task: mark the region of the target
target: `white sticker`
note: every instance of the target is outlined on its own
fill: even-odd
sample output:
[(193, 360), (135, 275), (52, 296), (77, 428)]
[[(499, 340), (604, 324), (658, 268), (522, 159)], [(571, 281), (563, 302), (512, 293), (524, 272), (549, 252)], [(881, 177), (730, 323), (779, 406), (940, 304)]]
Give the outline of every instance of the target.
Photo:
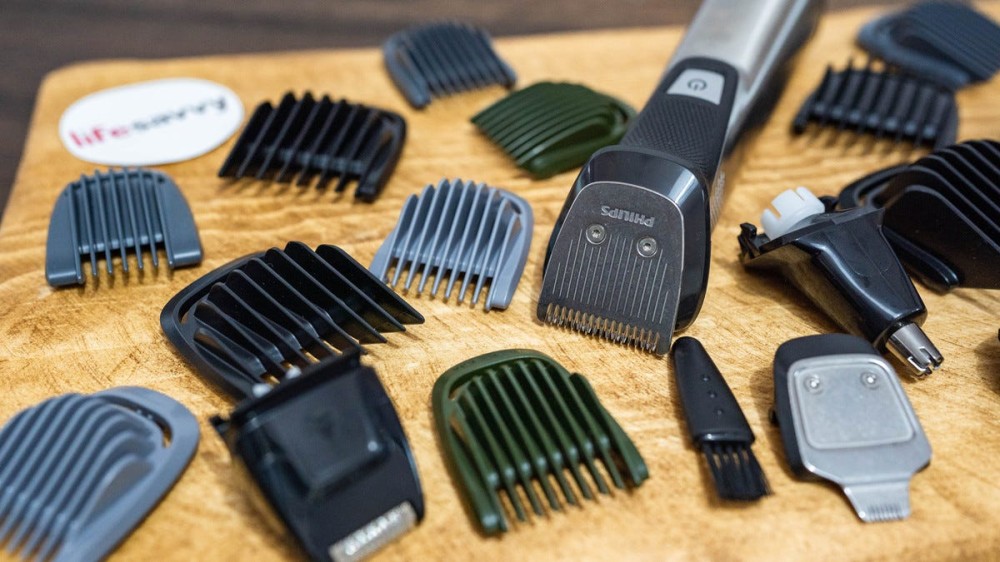
[(120, 166), (143, 166), (172, 163), (195, 158), (217, 147), (234, 133), (243, 120), (243, 104), (232, 90), (214, 82), (191, 78), (173, 78), (138, 83), (108, 89), (91, 94), (75, 102), (62, 115), (59, 126), (60, 137), (65, 146), (74, 156), (91, 163)]

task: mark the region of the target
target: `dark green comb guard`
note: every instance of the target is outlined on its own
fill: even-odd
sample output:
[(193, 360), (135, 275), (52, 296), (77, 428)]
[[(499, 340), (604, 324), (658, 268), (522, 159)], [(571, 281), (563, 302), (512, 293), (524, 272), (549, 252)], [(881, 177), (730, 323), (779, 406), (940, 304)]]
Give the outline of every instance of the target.
[(563, 507), (552, 483), (556, 482), (566, 502), (576, 506), (578, 498), (565, 474), (568, 470), (584, 498), (593, 499), (594, 494), (580, 467), (584, 466), (601, 494), (610, 494), (609, 486), (595, 464), (599, 458), (616, 488), (625, 489), (624, 471), (633, 488), (639, 486), (648, 476), (647, 467), (633, 443), (600, 403), (588, 381), (582, 375), (570, 373), (548, 356), (531, 350), (516, 349), (490, 353), (463, 362), (446, 371), (435, 383), (432, 399), (436, 425), (447, 460), (484, 532), (489, 535), (509, 530), (499, 492), (504, 491), (518, 519), (525, 522), (527, 515), (521, 498), (526, 496), (535, 514), (542, 516), (544, 511), (536, 489), (541, 488), (551, 509), (558, 510)]
[(580, 166), (598, 149), (619, 142), (636, 112), (621, 100), (594, 91), (582, 85), (566, 83), (541, 82), (510, 94), (474, 116), (471, 120), (479, 129), (513, 158), (519, 166), (537, 177), (547, 177)]

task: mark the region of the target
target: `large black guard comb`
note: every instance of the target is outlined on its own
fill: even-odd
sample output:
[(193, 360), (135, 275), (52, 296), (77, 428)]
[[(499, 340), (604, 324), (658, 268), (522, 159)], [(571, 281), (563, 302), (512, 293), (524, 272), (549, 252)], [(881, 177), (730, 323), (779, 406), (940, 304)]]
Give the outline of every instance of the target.
[(89, 260), (92, 277), (98, 276), (99, 260), (104, 258), (107, 274), (113, 275), (113, 260), (118, 256), (123, 272), (130, 273), (128, 255), (133, 254), (141, 271), (145, 267), (144, 252), (148, 252), (153, 267), (159, 267), (158, 251), (164, 250), (170, 269), (194, 265), (202, 260), (202, 248), (195, 223), (186, 200), (176, 184), (163, 172), (137, 168), (93, 173), (67, 185), (58, 198), (50, 220), (46, 252), (46, 278), (51, 286), (85, 285), (83, 261)]
[(242, 178), (250, 176), (260, 179), (269, 178), (278, 183), (289, 183), (297, 176), (296, 185), (305, 186), (315, 179), (317, 188), (325, 188), (333, 178), (339, 178), (334, 190), (338, 193), (343, 192), (351, 181), (356, 181), (355, 198), (369, 202), (373, 201), (385, 186), (397, 163), (406, 137), (405, 120), (397, 113), (340, 100), (334, 103), (328, 95), (317, 102), (308, 91), (300, 101), (290, 92), (285, 94), (277, 108), (267, 101), (257, 107), (219, 172), (220, 177)]
[(386, 342), (382, 332), (405, 331), (404, 324), (423, 323), (423, 317), (364, 267), (337, 246), (321, 245), (314, 251), (301, 242), (289, 242), (283, 251), (276, 248), (239, 259), (219, 268), (196, 281), (171, 299), (161, 312), (161, 325), (169, 340), (200, 373), (237, 398), (253, 397), (255, 385), (273, 383), (298, 374), (308, 365), (368, 343)]

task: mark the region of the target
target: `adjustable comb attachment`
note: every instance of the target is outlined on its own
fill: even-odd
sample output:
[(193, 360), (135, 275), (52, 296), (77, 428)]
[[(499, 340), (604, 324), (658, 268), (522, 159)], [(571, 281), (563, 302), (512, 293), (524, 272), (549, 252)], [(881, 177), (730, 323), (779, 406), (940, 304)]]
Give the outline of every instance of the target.
[(139, 524), (174, 484), (191, 460), (200, 438), (197, 421), (183, 405), (166, 396), (144, 388), (120, 387), (90, 395), (68, 394), (53, 398), (18, 413), (0, 431), (0, 537), (10, 555), (19, 552), (22, 559), (62, 562), (89, 562), (103, 559)]
[(865, 67), (857, 69), (850, 60), (845, 70), (835, 71), (829, 65), (819, 86), (804, 102), (793, 122), (793, 132), (798, 135), (805, 131), (809, 123), (851, 130), (858, 135), (865, 133), (899, 142), (905, 140), (917, 146), (942, 147), (954, 142), (957, 130), (958, 114), (953, 92), (926, 80), (897, 73), (888, 69), (875, 70), (870, 59)]
[(89, 260), (92, 277), (98, 275), (98, 261), (103, 258), (107, 273), (113, 276), (113, 261), (117, 256), (124, 272), (130, 272), (128, 255), (133, 254), (141, 271), (145, 266), (144, 251), (148, 251), (152, 267), (159, 267), (158, 249), (163, 248), (170, 269), (199, 264), (202, 258), (202, 249), (196, 226), (186, 199), (169, 176), (160, 172), (138, 168), (94, 173), (66, 186), (57, 200), (50, 220), (46, 252), (46, 278), (53, 287), (86, 284), (82, 261)]
[(431, 295), (435, 297), (444, 283), (444, 298), (449, 299), (454, 289), (458, 286), (458, 303), (463, 302), (469, 285), (474, 285), (471, 304), (478, 304), (484, 286), (489, 285), (483, 309), (507, 309), (524, 269), (533, 229), (533, 214), (527, 201), (507, 191), (468, 181), (442, 179), (436, 187), (428, 185), (419, 196), (411, 195), (405, 203), (395, 228), (375, 255), (370, 269), (378, 278), (396, 287), (406, 270), (404, 289), (409, 291), (418, 273), (421, 277), (416, 291), (421, 294), (433, 276)]
[(419, 109), (427, 106), (434, 97), (440, 97), (496, 84), (508, 88), (516, 82), (516, 74), (494, 51), (490, 37), (485, 30), (460, 22), (445, 22), (412, 27), (392, 35), (383, 45), (385, 65), (393, 81), (412, 106)]
[(309, 364), (368, 343), (386, 342), (382, 332), (405, 331), (404, 324), (423, 323), (423, 317), (364, 267), (336, 246), (322, 245), (314, 251), (300, 242), (289, 242), (283, 251), (276, 248), (239, 259), (212, 272), (193, 283), (170, 300), (161, 313), (161, 325), (169, 340), (201, 374), (237, 398), (253, 396), (255, 385), (272, 383), (297, 374)]
[(580, 166), (598, 149), (618, 142), (624, 135), (629, 122), (635, 115), (634, 110), (624, 102), (577, 84), (541, 82), (511, 94), (475, 115), (471, 120), (480, 130), (514, 159), (517, 165), (538, 177), (546, 177)]
[(988, 80), (1000, 70), (1000, 25), (965, 3), (946, 1), (931, 1), (917, 3), (900, 12), (881, 17), (866, 24), (859, 32), (858, 43), (873, 55), (907, 72), (936, 82), (954, 90), (972, 83)]
[(885, 209), (884, 230), (887, 238), (910, 271), (931, 287), (941, 291), (949, 290), (957, 286), (1000, 290), (1000, 154), (1000, 143), (990, 140), (972, 140), (935, 151), (912, 164), (885, 169), (862, 178), (842, 191), (839, 204), (845, 208), (866, 204)]
[(297, 177), (296, 185), (305, 186), (316, 178), (316, 188), (324, 189), (333, 178), (339, 178), (334, 189), (338, 193), (343, 192), (351, 181), (356, 181), (354, 197), (370, 203), (379, 195), (397, 164), (406, 136), (405, 120), (396, 113), (340, 100), (334, 103), (327, 95), (317, 102), (308, 91), (300, 101), (289, 91), (276, 108), (266, 101), (257, 107), (219, 172), (219, 177), (269, 179), (279, 183), (288, 183)]
[[(529, 350), (508, 350), (486, 354), (461, 363), (445, 372), (434, 385), (432, 399), (435, 421), (446, 458), (485, 534), (506, 532), (509, 526), (503, 503), (511, 505), (518, 520), (527, 521), (527, 514), (521, 498), (527, 497), (534, 514), (544, 515), (543, 499), (552, 510), (561, 510), (562, 502), (577, 505), (577, 491), (586, 499), (594, 499), (593, 487), (583, 473), (588, 473), (599, 493), (610, 494), (610, 487), (597, 467), (598, 460), (616, 488), (637, 487), (648, 477), (647, 467), (633, 443), (600, 403), (586, 379), (578, 374), (571, 374), (548, 356)], [(539, 488), (544, 494), (544, 499), (537, 495)], [(501, 492), (505, 493), (506, 503), (501, 500)]]
[(227, 420), (215, 415), (211, 421), (241, 467), (237, 474), (250, 477), (272, 511), (296, 537), (303, 550), (316, 562), (345, 562), (361, 560), (408, 531), (422, 519), (424, 512), (422, 491), (411, 450), (391, 400), (373, 369), (360, 364), (357, 350), (307, 366), (300, 374), (239, 405)]

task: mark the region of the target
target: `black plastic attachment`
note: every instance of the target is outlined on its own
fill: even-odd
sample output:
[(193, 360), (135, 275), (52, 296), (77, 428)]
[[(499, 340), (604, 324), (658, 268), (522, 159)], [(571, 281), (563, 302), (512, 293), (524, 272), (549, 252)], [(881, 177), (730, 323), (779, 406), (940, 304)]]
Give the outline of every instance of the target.
[(334, 189), (337, 193), (343, 192), (351, 181), (356, 181), (354, 197), (370, 203), (378, 196), (396, 167), (406, 136), (406, 123), (400, 115), (386, 110), (340, 101), (334, 102), (327, 95), (317, 102), (308, 91), (300, 101), (290, 92), (285, 94), (276, 109), (267, 101), (257, 107), (219, 172), (219, 177), (269, 179), (279, 183), (289, 183), (297, 176), (296, 185), (305, 186), (318, 176), (316, 187), (323, 189), (335, 177), (339, 179)]
[(898, 73), (889, 69), (875, 69), (870, 58), (864, 68), (854, 68), (853, 61), (849, 61), (846, 70), (836, 71), (829, 65), (820, 84), (804, 102), (794, 120), (792, 128), (795, 134), (802, 134), (810, 123), (854, 131), (858, 135), (865, 133), (884, 138), (910, 142), (917, 146), (942, 147), (954, 142), (957, 134), (958, 113), (954, 95), (950, 90), (927, 80)]
[(719, 497), (726, 500), (755, 500), (769, 494), (768, 483), (751, 447), (755, 437), (738, 403), (715, 364), (699, 341), (690, 337), (683, 337), (676, 340), (671, 350), (680, 401), (692, 440), (705, 456), (712, 474)]
[(168, 338), (185, 358), (204, 376), (237, 398), (252, 397), (254, 385), (278, 381), (297, 374), (308, 365), (341, 352), (360, 348), (364, 344), (387, 341), (381, 332), (405, 331), (404, 324), (423, 323), (423, 317), (364, 267), (337, 246), (321, 245), (314, 251), (301, 242), (289, 242), (283, 251), (276, 248), (239, 259), (219, 268), (196, 281), (171, 299), (161, 313), (161, 325)]
[(89, 260), (92, 277), (98, 276), (98, 261), (103, 257), (108, 275), (113, 275), (113, 259), (118, 255), (123, 272), (130, 272), (128, 255), (133, 254), (141, 271), (145, 266), (143, 252), (147, 250), (153, 267), (159, 267), (158, 250), (164, 250), (169, 268), (191, 266), (202, 262), (202, 248), (195, 223), (186, 200), (172, 179), (162, 172), (138, 168), (94, 173), (66, 186), (57, 200), (50, 220), (46, 252), (46, 278), (51, 286), (84, 285), (83, 260)]
[(243, 470), (237, 471), (250, 477), (273, 511), (293, 534), (312, 561), (341, 562), (362, 559), (412, 528), (424, 517), (424, 502), (414, 459), (397, 414), (375, 371), (359, 363), (359, 353), (355, 350), (304, 368), (300, 374), (239, 405), (227, 421), (217, 415), (210, 420)]
[(397, 87), (413, 107), (420, 109), (425, 107), (432, 101), (432, 97), (440, 97), (496, 84), (508, 88), (512, 87), (516, 81), (516, 73), (494, 51), (490, 37), (485, 30), (465, 23), (455, 22), (441, 22), (411, 27), (392, 35), (383, 45), (384, 62), (391, 78)]
[(1000, 70), (1000, 25), (964, 2), (930, 1), (917, 3), (902, 11), (884, 16), (867, 23), (859, 32), (858, 43), (870, 53), (905, 71), (939, 83), (951, 89), (958, 89), (971, 83), (987, 81)]
[(839, 207), (846, 208), (866, 205), (885, 208), (884, 233), (911, 273), (936, 290), (945, 291), (958, 287), (1000, 289), (1000, 143), (990, 140), (975, 140), (961, 143), (934, 152), (912, 164), (884, 169), (864, 177), (845, 188), (840, 194)]

